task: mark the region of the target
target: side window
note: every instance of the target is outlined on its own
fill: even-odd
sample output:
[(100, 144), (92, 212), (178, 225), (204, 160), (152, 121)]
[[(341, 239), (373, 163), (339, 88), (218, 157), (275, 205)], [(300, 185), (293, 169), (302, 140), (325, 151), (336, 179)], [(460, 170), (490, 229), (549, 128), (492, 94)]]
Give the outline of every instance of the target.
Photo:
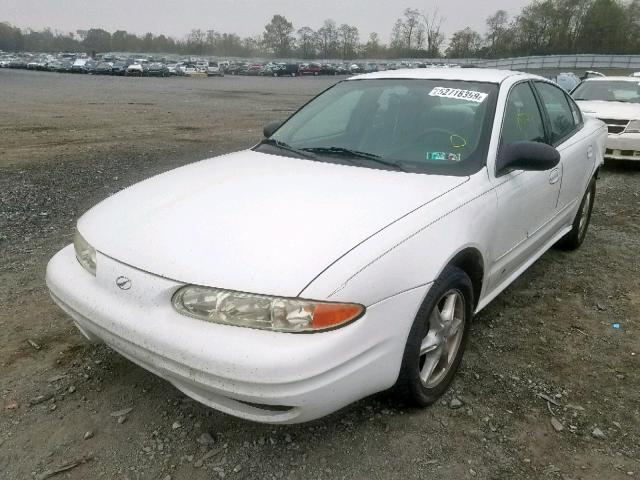
[(576, 126), (581, 126), (583, 123), (583, 119), (582, 114), (579, 108), (575, 102), (571, 97), (567, 97), (568, 102), (574, 119), (574, 122)]
[(559, 88), (553, 85), (542, 82), (536, 82), (536, 87), (549, 116), (552, 138), (552, 142), (555, 143), (569, 136), (576, 130), (577, 122), (564, 92)]
[(541, 114), (533, 92), (528, 82), (516, 85), (510, 92), (505, 109), (501, 140), (501, 144), (508, 145), (513, 143), (526, 141), (545, 142), (545, 132)]

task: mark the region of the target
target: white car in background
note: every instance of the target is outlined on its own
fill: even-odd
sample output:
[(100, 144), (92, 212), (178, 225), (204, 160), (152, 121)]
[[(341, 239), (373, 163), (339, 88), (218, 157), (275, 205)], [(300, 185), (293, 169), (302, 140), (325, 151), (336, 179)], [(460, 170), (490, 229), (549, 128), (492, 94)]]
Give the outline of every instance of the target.
[(608, 126), (608, 137), (606, 145), (605, 158), (615, 160), (640, 160), (640, 78), (632, 77), (601, 77), (585, 80), (572, 91), (572, 96), (585, 115), (593, 116), (602, 120)]
[(219, 62), (213, 61), (209, 61), (207, 64), (206, 68), (206, 72), (208, 76), (218, 76), (223, 77), (224, 75), (224, 71), (218, 63)]
[(312, 100), (283, 123), (265, 126), (265, 139), (252, 149), (198, 162), (143, 181), (103, 201), (80, 218), (74, 242), (51, 258), (45, 277), (52, 296), (88, 339), (104, 343), (204, 404), (241, 418), (270, 423), (297, 423), (321, 417), (373, 393), (395, 386), (405, 402), (425, 407), (444, 394), (462, 359), (473, 315), (481, 310), (555, 243), (577, 249), (585, 238), (594, 200), (597, 175), (607, 133), (601, 121), (583, 116), (565, 91), (543, 78), (521, 73), (477, 69), (415, 69), (366, 74), (339, 83)]
[(189, 76), (196, 75), (201, 72), (196, 64), (187, 62), (188, 63), (184, 63), (178, 67), (181, 75), (185, 76)]
[(571, 72), (566, 73), (561, 73), (556, 76), (555, 81), (558, 85), (562, 87), (565, 91), (570, 92), (581, 82), (580, 78), (575, 74)]
[(125, 71), (125, 76), (138, 76), (142, 77), (144, 74), (144, 69), (142, 64), (140, 63), (135, 63), (128, 65)]
[(181, 65), (178, 63), (171, 63), (166, 65), (169, 75), (174, 76), (178, 75), (179, 73), (178, 67)]

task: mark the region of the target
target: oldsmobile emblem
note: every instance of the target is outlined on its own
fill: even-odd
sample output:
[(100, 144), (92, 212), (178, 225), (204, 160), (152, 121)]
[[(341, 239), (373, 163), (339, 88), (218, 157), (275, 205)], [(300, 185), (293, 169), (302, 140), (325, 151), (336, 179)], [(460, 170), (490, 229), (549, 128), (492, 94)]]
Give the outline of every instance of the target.
[(131, 280), (125, 276), (121, 276), (117, 278), (115, 282), (118, 287), (122, 290), (128, 290), (131, 288), (132, 284)]

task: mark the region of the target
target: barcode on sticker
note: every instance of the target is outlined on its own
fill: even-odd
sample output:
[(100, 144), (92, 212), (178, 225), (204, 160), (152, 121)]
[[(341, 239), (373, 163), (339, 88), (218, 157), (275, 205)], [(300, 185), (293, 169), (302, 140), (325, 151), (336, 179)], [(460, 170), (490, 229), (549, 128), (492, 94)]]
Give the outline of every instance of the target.
[(488, 95), (488, 94), (480, 92), (468, 90), (451, 88), (443, 87), (434, 87), (429, 94), (431, 96), (456, 99), (477, 102), (475, 103), (480, 103), (484, 101)]

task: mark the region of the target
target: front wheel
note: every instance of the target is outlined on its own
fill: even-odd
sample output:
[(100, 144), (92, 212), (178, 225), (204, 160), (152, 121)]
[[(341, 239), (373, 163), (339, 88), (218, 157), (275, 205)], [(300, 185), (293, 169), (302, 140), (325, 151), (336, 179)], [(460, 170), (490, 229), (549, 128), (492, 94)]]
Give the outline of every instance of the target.
[(406, 344), (400, 373), (395, 389), (403, 401), (422, 407), (432, 404), (445, 392), (452, 380), (460, 364), (466, 346), (473, 310), (473, 290), (472, 283), (467, 274), (457, 267), (447, 267), (434, 283), (422, 304), (414, 321)]
[(579, 209), (573, 222), (571, 231), (564, 236), (558, 243), (559, 247), (569, 250), (575, 250), (579, 248), (584, 241), (589, 226), (595, 198), (596, 190), (596, 178), (594, 177), (591, 181), (582, 199)]

